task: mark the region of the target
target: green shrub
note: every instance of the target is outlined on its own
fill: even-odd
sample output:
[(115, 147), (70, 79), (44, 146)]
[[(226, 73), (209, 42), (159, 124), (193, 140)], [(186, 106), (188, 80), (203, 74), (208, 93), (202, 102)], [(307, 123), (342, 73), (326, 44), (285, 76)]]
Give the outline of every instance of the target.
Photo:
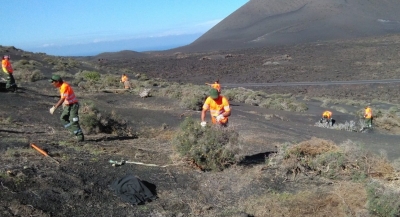
[(248, 104), (259, 106), (266, 108), (277, 110), (294, 111), (299, 112), (303, 112), (308, 109), (305, 103), (296, 101), (296, 98), (289, 94), (271, 94), (269, 95), (264, 92), (260, 91), (255, 91), (243, 88), (233, 88), (231, 89), (224, 89), (223, 94), (229, 101), (233, 101)]
[(207, 91), (203, 89), (198, 87), (199, 86), (184, 85), (181, 95), (183, 96), (181, 97), (180, 98), (180, 107), (186, 109), (194, 110), (198, 111), (202, 110), (202, 108), (204, 101), (208, 95), (207, 96)]
[(179, 99), (182, 95), (182, 89), (181, 85), (177, 84), (172, 84), (163, 88), (162, 88), (158, 91), (160, 96), (165, 97), (166, 97), (174, 99)]
[(120, 79), (118, 77), (111, 75), (104, 75), (101, 80), (101, 84), (103, 88), (112, 87), (118, 87), (120, 84)]
[(120, 136), (133, 135), (128, 128), (126, 121), (121, 119), (113, 112), (111, 114), (106, 112), (100, 112), (96, 107), (94, 103), (89, 101), (90, 102), (84, 102), (82, 108), (80, 112), (80, 119), (81, 119), (80, 123), (82, 127), (86, 134), (99, 133), (103, 133), (112, 134)]
[(33, 55), (29, 54), (25, 54), (27, 53), (23, 54), (22, 53), (21, 57), (25, 58), (29, 58)]
[(180, 156), (189, 160), (204, 170), (215, 170), (220, 171), (230, 165), (238, 162), (240, 160), (236, 157), (239, 152), (239, 148), (238, 133), (231, 129), (212, 125), (213, 126), (201, 127), (199, 123), (191, 118), (186, 118), (180, 126), (180, 129), (174, 137), (174, 148)]
[(59, 71), (52, 73), (60, 76), (60, 77), (64, 79), (67, 78), (74, 78), (74, 75), (65, 71)]
[(14, 70), (32, 70), (32, 71), (43, 65), (39, 62), (34, 60), (30, 60), (22, 59), (13, 64), (14, 67)]
[(101, 77), (99, 72), (95, 71), (85, 71), (84, 70), (83, 75), (86, 80), (96, 81), (100, 80), (100, 76)]
[(140, 74), (137, 76), (137, 80), (142, 81), (144, 81), (149, 80), (149, 79), (146, 74), (141, 73), (142, 74)]
[(180, 106), (181, 108), (193, 110), (198, 111), (200, 111), (202, 108), (204, 96), (203, 97), (199, 96), (186, 96), (181, 99)]
[(312, 140), (304, 141), (287, 149), (284, 154), (284, 160), (281, 164), (284, 168), (285, 171), (294, 171), (299, 170), (304, 173), (308, 173), (310, 172), (327, 178), (341, 180), (347, 180), (362, 181), (368, 178), (383, 178), (392, 176), (395, 171), (385, 156), (379, 156), (371, 152), (364, 149), (358, 144), (348, 141), (338, 146), (331, 141), (315, 138), (310, 139)]
[(392, 189), (386, 189), (383, 185), (376, 183), (372, 183), (367, 186), (368, 204), (368, 208), (369, 212), (378, 216), (383, 217), (396, 217), (400, 216), (400, 199), (399, 201), (400, 193)]
[(39, 70), (38, 69), (34, 70), (28, 70), (24, 69), (26, 70), (16, 70), (14, 73), (15, 79), (19, 80), (17, 81), (30, 82), (34, 82), (40, 80), (42, 80), (44, 77), (43, 73)]
[(32, 73), (31, 78), (30, 76), (30, 81), (32, 82), (40, 80), (42, 80), (44, 77), (43, 73), (39, 70), (34, 70)]

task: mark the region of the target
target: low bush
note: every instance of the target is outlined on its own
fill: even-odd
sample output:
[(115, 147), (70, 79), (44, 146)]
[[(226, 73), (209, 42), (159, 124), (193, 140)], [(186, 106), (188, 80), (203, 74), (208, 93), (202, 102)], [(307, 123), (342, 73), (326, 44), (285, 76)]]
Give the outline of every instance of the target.
[(111, 114), (104, 112), (100, 112), (96, 107), (94, 103), (89, 101), (90, 102), (84, 102), (80, 111), (80, 123), (82, 127), (86, 134), (103, 133), (112, 134), (120, 136), (132, 135), (127, 125), (126, 121), (119, 118), (115, 113), (111, 112)]
[(32, 70), (22, 69), (24, 70), (16, 70), (13, 74), (15, 78), (17, 81), (28, 82), (33, 82), (44, 79), (44, 77), (43, 73), (39, 70), (38, 69)]
[(400, 196), (400, 192), (396, 189), (394, 189), (376, 182), (372, 182), (367, 186), (368, 204), (368, 208), (369, 212), (375, 215), (382, 217), (396, 217), (400, 216), (400, 202), (399, 198)]
[(101, 76), (100, 77), (100, 73), (96, 71), (83, 71), (82, 74), (85, 79), (85, 80), (92, 81), (99, 81)]
[(360, 145), (349, 141), (345, 142), (339, 146), (331, 141), (315, 138), (288, 147), (281, 155), (285, 156), (276, 159), (283, 159), (277, 163), (285, 174), (293, 174), (294, 178), (298, 174), (302, 173), (311, 175), (317, 175), (332, 179), (343, 180), (364, 180), (367, 178), (383, 178), (393, 176), (395, 170), (385, 156), (380, 156), (363, 149)]
[(30, 60), (22, 59), (13, 64), (13, 67), (15, 71), (22, 70), (28, 70), (32, 71), (36, 69), (37, 69), (43, 65), (39, 62), (34, 60)]
[(238, 133), (230, 128), (224, 128), (212, 125), (202, 128), (199, 123), (191, 118), (186, 118), (180, 126), (180, 130), (176, 134), (173, 140), (175, 151), (183, 158), (188, 160), (196, 165), (203, 170), (219, 171), (222, 170), (228, 166), (236, 163), (240, 160), (238, 156), (240, 150), (239, 145)]
[(325, 122), (322, 123), (318, 122), (317, 122), (313, 125), (315, 126), (323, 128), (327, 128), (331, 129), (347, 131), (353, 132), (357, 132), (361, 129), (365, 127), (365, 123), (363, 121), (359, 121), (358, 123), (352, 120), (348, 121), (345, 121), (345, 123), (336, 123), (336, 122), (332, 125)]
[(103, 75), (101, 81), (101, 88), (120, 87), (118, 86), (120, 86), (120, 78), (112, 75)]
[(64, 79), (69, 78), (74, 78), (74, 75), (65, 71), (59, 71), (52, 73), (60, 76), (60, 77)]
[(255, 91), (239, 87), (241, 88), (237, 88), (227, 89), (223, 90), (223, 95), (229, 99), (227, 100), (258, 106), (270, 109), (289, 111), (303, 112), (307, 110), (308, 108), (305, 103), (301, 102), (297, 102), (296, 98), (289, 94), (284, 95), (280, 94), (271, 94), (269, 95), (264, 92), (260, 91)]

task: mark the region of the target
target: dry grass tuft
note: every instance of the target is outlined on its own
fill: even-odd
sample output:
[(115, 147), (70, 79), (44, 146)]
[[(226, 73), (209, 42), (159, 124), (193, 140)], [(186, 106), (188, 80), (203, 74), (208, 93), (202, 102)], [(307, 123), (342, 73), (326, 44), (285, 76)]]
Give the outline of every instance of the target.
[(304, 141), (288, 149), (288, 154), (290, 155), (294, 154), (295, 155), (305, 156), (314, 157), (317, 155), (328, 152), (333, 151), (338, 151), (338, 148), (339, 149), (337, 145), (331, 141), (325, 140), (314, 137), (307, 141)]
[(367, 194), (363, 184), (348, 182), (340, 182), (334, 186), (322, 189), (323, 188), (314, 188), (311, 186), (306, 189), (293, 193), (289, 193), (285, 192), (281, 193), (273, 192), (269, 192), (261, 197), (257, 196), (246, 198), (242, 203), (242, 208), (248, 213), (255, 216), (301, 216), (305, 217), (312, 216), (356, 216), (368, 212), (363, 207), (367, 199)]
[(292, 180), (295, 180), (298, 175), (303, 174), (309, 176), (320, 176), (337, 180), (357, 180), (361, 181), (370, 178), (390, 179), (390, 177), (396, 176), (394, 167), (389, 162), (384, 154), (378, 155), (364, 149), (358, 144), (348, 141), (339, 146), (331, 141), (315, 138), (300, 143), (296, 145), (290, 146), (285, 150), (280, 149), (277, 154), (271, 157), (270, 162), (274, 162), (280, 170), (281, 175), (288, 179), (288, 175), (292, 174)]
[(375, 126), (381, 129), (382, 129), (393, 132), (400, 132), (400, 118), (396, 113), (386, 112), (379, 117), (375, 118), (373, 123), (374, 125)]
[(20, 69), (22, 70), (17, 70), (13, 73), (15, 78), (19, 83), (20, 81), (27, 82), (33, 82), (38, 81), (44, 79), (44, 75), (43, 74), (40, 70), (36, 69), (31, 69), (33, 70), (27, 69)]

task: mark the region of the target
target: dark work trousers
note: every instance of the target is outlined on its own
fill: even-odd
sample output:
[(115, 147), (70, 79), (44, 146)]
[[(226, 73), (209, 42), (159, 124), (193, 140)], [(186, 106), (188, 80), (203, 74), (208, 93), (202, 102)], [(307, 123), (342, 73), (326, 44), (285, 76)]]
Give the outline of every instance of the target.
[(16, 86), (15, 81), (15, 80), (12, 73), (7, 73), (8, 76), (7, 77), (6, 88), (9, 89), (15, 86)]
[(77, 136), (78, 140), (83, 140), (83, 133), (80, 127), (79, 120), (78, 112), (79, 110), (79, 105), (80, 104), (76, 103), (75, 104), (63, 106), (64, 107), (62, 113), (60, 117), (60, 119), (65, 128), (69, 130), (73, 135)]
[(372, 127), (372, 117), (370, 118), (365, 118), (365, 123), (366, 127)]

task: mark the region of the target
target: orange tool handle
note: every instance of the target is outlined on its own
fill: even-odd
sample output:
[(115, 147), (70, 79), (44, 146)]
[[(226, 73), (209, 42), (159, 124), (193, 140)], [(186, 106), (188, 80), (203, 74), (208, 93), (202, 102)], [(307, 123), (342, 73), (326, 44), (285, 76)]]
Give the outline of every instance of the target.
[(31, 143), (31, 147), (33, 148), (45, 156), (48, 156), (48, 154), (43, 150), (36, 146), (35, 144)]

